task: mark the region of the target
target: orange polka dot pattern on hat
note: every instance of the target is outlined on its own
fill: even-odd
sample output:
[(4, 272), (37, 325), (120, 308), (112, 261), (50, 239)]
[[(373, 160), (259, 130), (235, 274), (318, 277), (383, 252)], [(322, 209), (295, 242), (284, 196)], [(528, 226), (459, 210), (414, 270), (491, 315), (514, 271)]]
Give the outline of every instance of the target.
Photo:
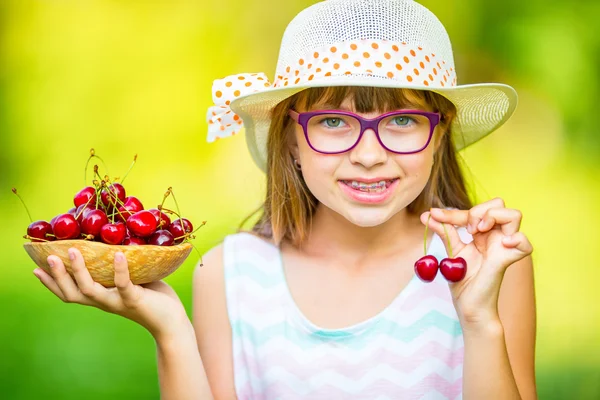
[[(418, 44), (398, 43), (382, 40), (354, 40), (312, 49), (310, 54), (305, 57), (299, 57), (294, 64), (280, 67), (281, 71), (277, 71), (277, 79), (273, 82), (273, 87), (301, 86), (306, 84), (310, 81), (316, 82), (322, 79), (345, 75), (371, 76), (394, 80), (411, 87), (420, 88), (426, 87), (433, 88), (453, 87), (457, 85), (456, 74), (452, 67), (424, 47)], [(311, 60), (310, 64), (303, 62), (310, 56)]]
[(353, 81), (360, 79), (364, 85), (365, 77), (376, 86), (383, 80), (388, 84), (394, 82), (393, 86), (420, 89), (440, 89), (452, 87), (457, 85), (456, 73), (450, 62), (441, 59), (422, 45), (403, 42), (399, 43), (383, 40), (367, 39), (335, 43), (313, 49), (290, 65), (279, 65), (272, 85), (264, 73), (250, 73), (234, 75), (214, 81), (212, 90), (214, 105), (210, 107), (207, 114), (208, 130), (207, 142), (213, 142), (222, 137), (234, 135), (240, 131), (244, 122), (231, 110), (230, 105), (236, 99), (253, 93), (295, 87), (303, 88), (317, 85), (326, 86), (328, 82), (351, 86)]
[(242, 127), (242, 119), (230, 109), (231, 102), (243, 95), (254, 93), (271, 87), (271, 84), (264, 73), (247, 73), (237, 75), (229, 76), (223, 79), (215, 80), (212, 89), (214, 106), (209, 107), (207, 114), (208, 130), (208, 135), (207, 142), (213, 142), (219, 138), (234, 135), (240, 131)]

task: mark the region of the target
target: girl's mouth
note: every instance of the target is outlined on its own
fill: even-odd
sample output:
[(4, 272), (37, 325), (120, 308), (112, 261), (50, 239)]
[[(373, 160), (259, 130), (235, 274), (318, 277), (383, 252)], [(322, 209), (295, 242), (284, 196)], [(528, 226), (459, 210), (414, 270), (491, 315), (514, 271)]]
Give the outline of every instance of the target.
[(397, 178), (387, 180), (382, 180), (377, 182), (369, 183), (361, 182), (357, 181), (339, 180), (338, 183), (344, 193), (351, 199), (361, 203), (372, 204), (381, 203), (388, 199), (394, 192), (396, 187), (398, 186), (399, 179)]
[(372, 193), (379, 193), (390, 187), (397, 178), (394, 179), (378, 181), (380, 182), (367, 183), (356, 181), (351, 181), (341, 180), (342, 183), (357, 191)]

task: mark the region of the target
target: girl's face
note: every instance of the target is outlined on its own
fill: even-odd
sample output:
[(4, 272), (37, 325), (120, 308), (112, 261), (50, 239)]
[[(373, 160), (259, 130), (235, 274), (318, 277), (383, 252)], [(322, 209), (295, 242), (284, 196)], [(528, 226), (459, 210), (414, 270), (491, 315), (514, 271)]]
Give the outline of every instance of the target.
[[(428, 146), (420, 152), (412, 154), (398, 154), (387, 151), (379, 142), (374, 130), (366, 129), (359, 143), (352, 149), (344, 153), (336, 154), (322, 154), (311, 149), (305, 138), (303, 129), (299, 124), (295, 124), (295, 144), (292, 148), (292, 153), (301, 165), (301, 171), (308, 188), (322, 204), (341, 215), (354, 224), (363, 227), (372, 227), (382, 224), (413, 202), (424, 189), (430, 177), (437, 134), (436, 131)], [(381, 201), (371, 203), (360, 200), (352, 195), (353, 190), (344, 183), (348, 181), (366, 181), (375, 178), (379, 181), (397, 179), (389, 188), (390, 193)], [(367, 113), (359, 113), (354, 110), (351, 99), (346, 98), (338, 109), (355, 113), (365, 118), (374, 118), (381, 114), (377, 112)], [(308, 110), (297, 110), (298, 112), (332, 109), (322, 104), (316, 104)], [(410, 106), (410, 109), (432, 110), (416, 106)]]

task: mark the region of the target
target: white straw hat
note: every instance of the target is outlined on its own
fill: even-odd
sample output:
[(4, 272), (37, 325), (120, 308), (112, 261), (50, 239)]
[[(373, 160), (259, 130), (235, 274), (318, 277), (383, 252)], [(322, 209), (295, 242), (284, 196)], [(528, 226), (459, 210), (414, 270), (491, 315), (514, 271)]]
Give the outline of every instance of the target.
[(451, 44), (445, 28), (436, 16), (423, 6), (411, 0), (328, 0), (313, 5), (302, 11), (290, 22), (283, 36), (274, 80), (271, 84), (264, 73), (234, 75), (215, 81), (213, 85), (213, 100), (215, 105), (209, 108), (207, 118), (209, 125), (208, 142), (232, 135), (245, 128), (247, 145), (256, 164), (265, 172), (267, 159), (267, 138), (270, 122), (270, 110), (281, 101), (307, 88), (333, 86), (367, 86), (387, 88), (407, 88), (433, 91), (444, 96), (456, 105), (458, 114), (452, 126), (454, 142), (458, 151), (492, 132), (506, 122), (516, 108), (518, 94), (508, 85), (493, 83), (463, 85), (458, 86)]

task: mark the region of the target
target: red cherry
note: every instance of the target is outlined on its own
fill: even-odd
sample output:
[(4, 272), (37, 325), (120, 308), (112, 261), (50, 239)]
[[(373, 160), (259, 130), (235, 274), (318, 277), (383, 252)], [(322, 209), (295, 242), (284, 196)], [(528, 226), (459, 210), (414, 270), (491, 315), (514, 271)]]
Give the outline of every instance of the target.
[(50, 222), (51, 227), (54, 227), (54, 224), (57, 218), (61, 215), (63, 214), (60, 214), (56, 216), (51, 219)]
[[(27, 235), (31, 237), (31, 242), (38, 242), (51, 241), (55, 239), (54, 236), (45, 236), (48, 234), (52, 235), (53, 233), (51, 224), (45, 221), (35, 221), (30, 224), (27, 229)], [(32, 238), (42, 239), (44, 240), (36, 240)]]
[(54, 234), (58, 240), (74, 239), (79, 237), (81, 232), (79, 224), (73, 215), (67, 213), (55, 217), (52, 227)]
[(103, 189), (101, 193), (101, 199), (102, 203), (106, 206), (114, 205), (118, 205), (125, 202), (126, 198), (126, 192), (124, 187), (119, 183), (113, 183), (107, 189)]
[(83, 204), (76, 208), (77, 209), (74, 215), (79, 223), (81, 224), (83, 220), (87, 215), (89, 212), (96, 209), (96, 207), (90, 204), (87, 205)]
[(89, 210), (86, 214), (86, 210), (84, 210), (84, 216), (81, 223), (81, 231), (86, 234), (90, 234), (96, 237), (100, 235), (101, 227), (108, 223), (108, 219), (104, 211), (96, 209), (97, 210)]
[(76, 217), (77, 207), (73, 207), (67, 211), (67, 213), (72, 215)]
[(146, 240), (133, 236), (126, 236), (123, 242), (123, 245), (147, 245)]
[(87, 203), (90, 204), (95, 205), (96, 203), (94, 199), (96, 195), (96, 191), (94, 187), (89, 186), (79, 191), (74, 197), (74, 203), (75, 207), (79, 207), (79, 206)]
[(172, 246), (174, 243), (174, 239), (172, 234), (167, 230), (157, 230), (148, 240), (148, 244), (152, 245), (165, 246)]
[(422, 281), (427, 282), (432, 282), (435, 278), (439, 269), (437, 260), (434, 256), (430, 255), (426, 255), (415, 262), (414, 269), (416, 274)]
[(176, 244), (183, 242), (184, 238), (183, 236), (187, 233), (191, 233), (193, 230), (193, 226), (191, 222), (183, 217), (183, 224), (185, 228), (185, 233), (181, 223), (181, 219), (177, 219), (170, 225), (168, 229), (175, 239)]
[(103, 242), (109, 244), (116, 245), (120, 245), (124, 241), (126, 233), (126, 228), (124, 223), (118, 222), (113, 224), (110, 223), (103, 226), (100, 231), (100, 236)]
[(153, 234), (156, 230), (157, 225), (157, 221), (153, 214), (147, 210), (143, 210), (137, 212), (131, 216), (127, 220), (127, 227), (130, 232), (135, 236), (142, 237), (147, 237)]
[(171, 223), (171, 221), (168, 215), (157, 209), (150, 209), (149, 211), (154, 215), (156, 219), (158, 224), (157, 228), (160, 229), (168, 229)]
[(123, 206), (118, 207), (119, 213), (116, 214), (117, 219), (122, 222), (126, 222), (129, 217), (137, 212), (142, 211), (144, 208), (140, 200), (132, 196), (130, 196), (125, 199)]
[(462, 280), (466, 276), (467, 268), (467, 264), (465, 260), (461, 257), (455, 258), (447, 258), (443, 259), (440, 263), (440, 271), (447, 280), (451, 282), (457, 282)]

